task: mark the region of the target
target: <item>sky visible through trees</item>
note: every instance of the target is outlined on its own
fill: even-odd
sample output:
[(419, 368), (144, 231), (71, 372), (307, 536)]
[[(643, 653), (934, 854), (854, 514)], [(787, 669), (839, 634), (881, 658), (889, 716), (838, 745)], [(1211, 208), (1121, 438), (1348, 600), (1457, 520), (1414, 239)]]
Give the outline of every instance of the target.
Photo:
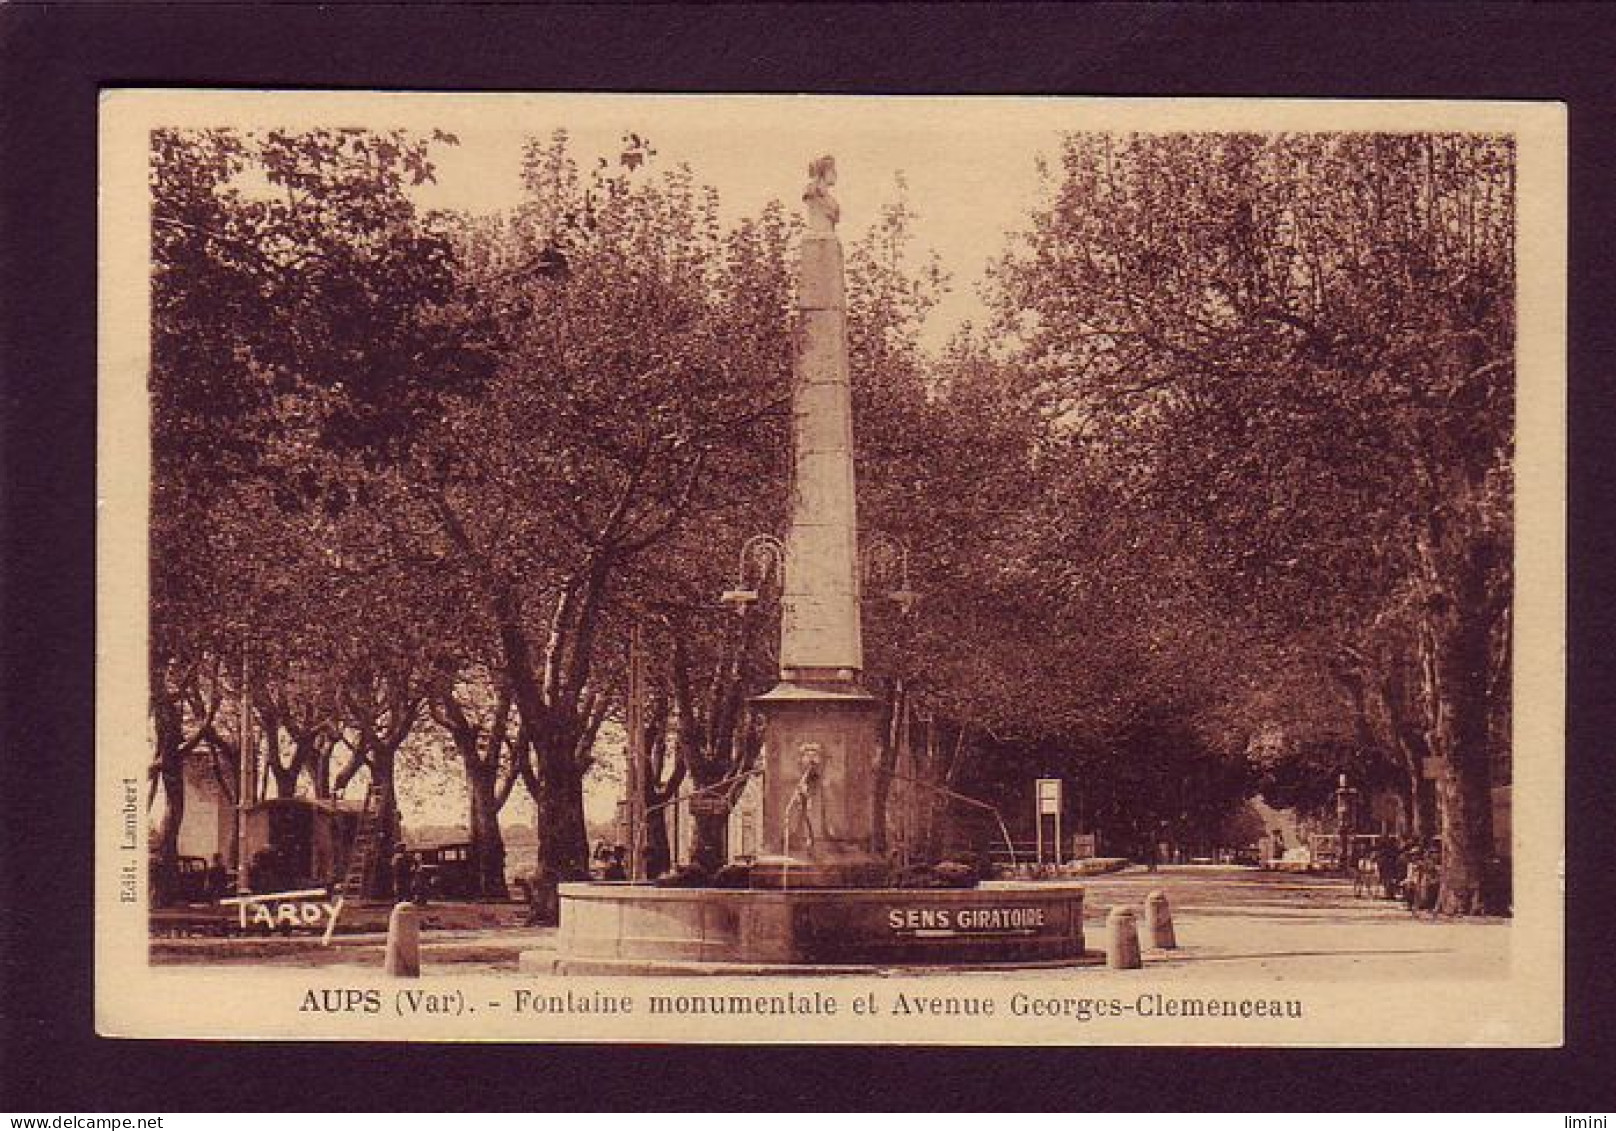
[(721, 215), (729, 222), (778, 200), (793, 209), (809, 155), (832, 151), (838, 160), (843, 240), (855, 238), (877, 223), (882, 204), (893, 198), (900, 175), (917, 216), (911, 230), (916, 254), (936, 254), (954, 282), (920, 329), (922, 343), (935, 351), (966, 321), (980, 321), (987, 311), (976, 289), (990, 260), (1000, 253), (1004, 235), (1026, 216), (1040, 191), (1036, 157), (1057, 152), (1061, 130), (1046, 115), (1032, 118), (983, 110), (962, 116), (956, 108), (929, 110), (921, 98), (902, 128), (868, 118), (831, 99), (804, 99), (800, 110), (786, 110), (770, 100), (739, 99), (718, 120), (708, 108), (691, 100), (669, 99), (650, 102), (589, 99), (551, 109), (515, 125), (491, 127), (487, 119), (456, 130), (461, 145), (438, 154), (436, 181), (413, 192), (423, 207), (487, 214), (514, 207), (520, 199), (522, 138), (565, 127), (581, 160), (616, 159), (624, 132), (640, 131), (652, 138), (662, 164), (691, 163), (703, 182), (719, 190)]

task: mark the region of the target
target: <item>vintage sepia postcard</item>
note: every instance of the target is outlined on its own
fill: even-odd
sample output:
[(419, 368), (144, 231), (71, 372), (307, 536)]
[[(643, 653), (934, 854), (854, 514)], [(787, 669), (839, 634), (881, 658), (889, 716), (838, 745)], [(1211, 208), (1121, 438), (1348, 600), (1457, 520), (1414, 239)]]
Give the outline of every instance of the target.
[(1566, 117), (1557, 104), (957, 97), (329, 93), (126, 89), (102, 95), (97, 688), (97, 1029), (114, 1037), (1030, 1045), (1557, 1046), (1563, 1040)]

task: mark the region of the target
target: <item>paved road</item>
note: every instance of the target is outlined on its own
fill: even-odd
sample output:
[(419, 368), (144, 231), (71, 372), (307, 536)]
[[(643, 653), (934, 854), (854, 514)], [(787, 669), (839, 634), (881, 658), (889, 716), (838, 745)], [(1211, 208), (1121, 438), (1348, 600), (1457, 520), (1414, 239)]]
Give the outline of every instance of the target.
[[(1153, 874), (1141, 868), (1085, 880), (1088, 945), (1092, 950), (1104, 947), (1104, 918), (1117, 904), (1141, 908), (1149, 891), (1162, 889), (1173, 909), (1179, 949), (1145, 954), (1153, 979), (1413, 982), (1429, 978), (1482, 979), (1508, 976), (1508, 920), (1440, 921), (1413, 918), (1400, 904), (1353, 897), (1350, 883), (1341, 879), (1212, 866), (1168, 866)], [(554, 931), (530, 929), (435, 931), (424, 936), (423, 964), (456, 973), (516, 975), (517, 952), (554, 946)], [(282, 967), (342, 966), (380, 968), (380, 939), (353, 938), (341, 946), (290, 953), (244, 946), (225, 959), (216, 948), (200, 949), (191, 964), (258, 964)], [(1071, 970), (1018, 971), (1018, 977), (1071, 978)], [(1000, 973), (955, 973), (956, 978), (1001, 977)]]
[(1355, 922), (1371, 919), (1408, 917), (1400, 904), (1353, 896), (1350, 882), (1333, 876), (1264, 871), (1253, 868), (1197, 865), (1168, 866), (1154, 873), (1136, 865), (1118, 873), (1087, 878), (1083, 882), (1088, 913), (1102, 916), (1117, 903), (1139, 907), (1149, 892), (1160, 888), (1168, 894), (1173, 907), (1200, 914), (1344, 916)]
[(1427, 978), (1498, 978), (1509, 976), (1508, 919), (1452, 921), (1415, 918), (1399, 903), (1353, 896), (1350, 881), (1335, 878), (1207, 866), (1166, 867), (1153, 874), (1138, 868), (1085, 881), (1090, 947), (1103, 946), (1105, 913), (1118, 904), (1141, 909), (1149, 891), (1163, 889), (1172, 905), (1179, 950), (1146, 954), (1151, 970), (1165, 978), (1270, 977), (1276, 980), (1417, 981)]

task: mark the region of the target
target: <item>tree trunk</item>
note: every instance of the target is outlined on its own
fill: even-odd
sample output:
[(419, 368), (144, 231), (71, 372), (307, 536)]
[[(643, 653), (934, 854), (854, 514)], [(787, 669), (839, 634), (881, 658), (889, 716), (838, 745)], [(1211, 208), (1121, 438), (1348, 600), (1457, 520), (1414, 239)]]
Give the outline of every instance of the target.
[[(920, 807), (921, 826), (918, 844), (920, 858), (925, 861), (936, 861), (941, 858), (944, 830), (942, 795), (930, 789), (922, 791)], [(922, 778), (934, 785), (946, 782), (946, 768), (944, 764), (945, 737), (937, 733), (943, 728), (937, 723), (929, 723), (927, 730), (926, 765)], [(963, 728), (959, 740), (963, 741)]]
[[(396, 798), (394, 776), (394, 751), (376, 747), (371, 751), (369, 765), (371, 779), (381, 793), (379, 837), (383, 850), (378, 853), (364, 882), (366, 898), (387, 898), (391, 892), (392, 877), (389, 865), (394, 845), (403, 841), (401, 817)], [(391, 893), (397, 898), (406, 898), (406, 893)]]
[(280, 798), (295, 798), (302, 764), (302, 760), (295, 748), (292, 760), (288, 763), (283, 763), (281, 757), (281, 742), (278, 734), (274, 732), (266, 732), (266, 760), (275, 788), (275, 795)]
[(1424, 779), (1422, 767), (1417, 766), (1407, 771), (1408, 795), (1408, 807), (1410, 834), (1415, 839), (1423, 842), (1431, 835), (1426, 819), (1421, 794)]
[(270, 762), (270, 768), (275, 787), (276, 796), (280, 798), (291, 798), (296, 796), (299, 775), (296, 766), (289, 767), (283, 766), (277, 762)]
[(1437, 910), (1450, 915), (1488, 914), (1486, 878), (1492, 856), (1492, 824), (1490, 783), (1487, 776), (1448, 765), (1437, 781), (1442, 842), (1441, 895)]
[(1404, 776), (1410, 836), (1422, 842), (1431, 835), (1422, 801), (1425, 761), (1429, 754), (1428, 745), (1410, 713), (1408, 687), (1410, 665), (1406, 661), (1396, 664), (1381, 675), (1380, 688), (1386, 712), (1391, 741), (1397, 753)]
[(524, 778), (535, 800), (535, 826), (537, 837), (534, 874), (530, 891), (530, 920), (534, 925), (555, 926), (559, 921), (559, 883), (589, 878), (587, 830), (583, 818), (582, 773), (554, 754), (540, 757), (543, 763), (538, 773)]
[(318, 800), (330, 800), (332, 793), (331, 786), (330, 763), (334, 742), (316, 736), (299, 741), (299, 760), (304, 767), (311, 783), (312, 794)]
[[(1450, 678), (1448, 691), (1438, 709), (1438, 749), (1444, 753), (1437, 785), (1439, 818), (1442, 840), (1442, 891), (1439, 909), (1445, 914), (1462, 915), (1486, 913), (1484, 881), (1493, 853), (1491, 774), (1485, 739), (1486, 708), (1465, 685), (1471, 683), (1458, 669), (1464, 660), (1450, 654), (1446, 673)], [(1449, 653), (1465, 652), (1463, 640), (1449, 646)]]
[(1433, 592), (1422, 642), (1427, 652), (1426, 670), (1431, 681), (1432, 726), (1431, 746), (1442, 767), (1437, 783), (1442, 849), (1440, 912), (1461, 916), (1488, 912), (1485, 880), (1493, 855), (1491, 768), (1489, 755), (1487, 682), (1491, 656), (1484, 556), (1473, 551), (1462, 558), (1452, 589)]
[(165, 810), (152, 845), (153, 853), (162, 863), (171, 864), (178, 857), (177, 842), (184, 811), (182, 735), (178, 707), (166, 702), (153, 705), (158, 753), (156, 770), (164, 792)]
[(728, 832), (728, 813), (693, 813), (692, 823), (693, 831), (691, 856), (693, 864), (711, 878), (728, 862), (727, 836)]
[(544, 760), (543, 771), (539, 778), (538, 817), (543, 833), (540, 856), (543, 865), (557, 882), (588, 879), (588, 843), (583, 804), (583, 773), (572, 765), (569, 757), (548, 756)]
[(153, 700), (158, 755), (156, 771), (163, 789), (164, 810), (152, 847), (152, 868), (148, 879), (153, 906), (162, 906), (169, 902), (173, 894), (178, 853), (178, 840), (185, 809), (183, 738), (179, 707), (172, 702)]
[(668, 872), (672, 864), (672, 850), (670, 832), (667, 819), (667, 809), (658, 809), (646, 814), (646, 838), (644, 846), (646, 876), (654, 879)]
[(547, 922), (555, 905), (555, 888), (561, 881), (588, 880), (588, 837), (583, 808), (583, 771), (576, 759), (579, 732), (561, 722), (565, 714), (547, 701), (526, 636), (518, 619), (516, 602), (508, 589), (498, 588), (491, 597), (504, 657), (504, 666), (523, 726), (527, 729), (532, 773), (526, 784), (534, 796), (539, 839), (534, 890), (534, 921)]
[(474, 748), (467, 757), (467, 750), (461, 748), (468, 786), (471, 852), (477, 879), (477, 894), (484, 898), (506, 899), (509, 895), (505, 877), (505, 848), (499, 824), (498, 773), (498, 759), (490, 759), (488, 764), (478, 757)]
[[(698, 743), (714, 742), (714, 746), (687, 744), (680, 738), (686, 772), (698, 791), (732, 778), (753, 766), (759, 749), (756, 733), (748, 726), (724, 725), (716, 736), (709, 733), (698, 738)], [(729, 816), (727, 812), (711, 814), (692, 813), (691, 861), (711, 873), (726, 865), (729, 859), (728, 835), (730, 826)], [(737, 794), (733, 784), (725, 790), (705, 795), (730, 798)]]
[[(692, 863), (711, 875), (726, 864), (728, 859), (728, 814), (705, 814), (692, 810), (690, 854)], [(697, 790), (715, 784), (724, 779), (727, 766), (717, 759), (698, 757), (690, 760), (689, 776)], [(716, 793), (703, 795), (707, 797), (722, 796)]]
[(331, 795), (340, 797), (361, 769), (365, 768), (367, 764), (364, 755), (357, 749), (353, 749), (346, 763), (337, 773), (331, 781)]

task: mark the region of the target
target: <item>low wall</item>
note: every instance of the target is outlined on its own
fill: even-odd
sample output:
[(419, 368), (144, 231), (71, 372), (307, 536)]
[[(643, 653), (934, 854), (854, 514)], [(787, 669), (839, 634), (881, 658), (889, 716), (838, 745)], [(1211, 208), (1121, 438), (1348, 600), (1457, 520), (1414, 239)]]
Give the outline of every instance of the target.
[(974, 889), (837, 889), (759, 890), (661, 888), (638, 884), (563, 884), (556, 968), (562, 972), (600, 962), (650, 962), (777, 966), (1026, 964), (1082, 957), (1084, 950), (1082, 887), (1050, 881), (1032, 883), (997, 883)]

